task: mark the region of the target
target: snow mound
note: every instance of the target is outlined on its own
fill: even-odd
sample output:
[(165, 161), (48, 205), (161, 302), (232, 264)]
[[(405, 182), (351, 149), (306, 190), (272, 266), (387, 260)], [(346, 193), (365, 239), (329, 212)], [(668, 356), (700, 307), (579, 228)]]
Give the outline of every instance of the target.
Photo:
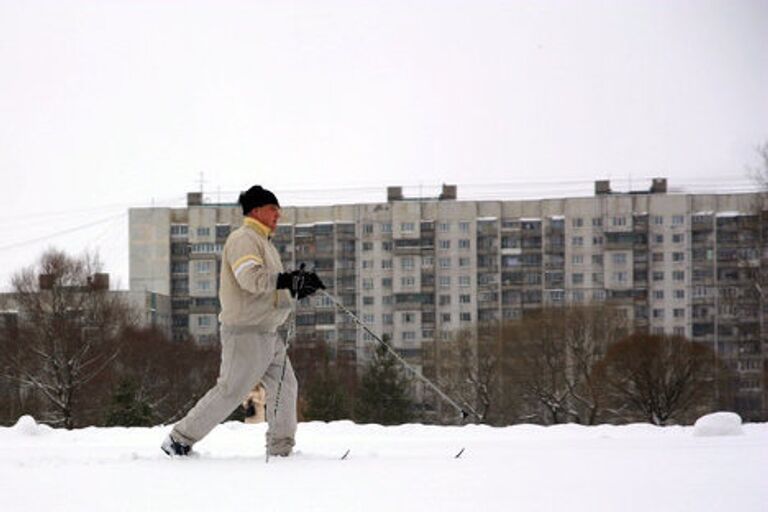
[(694, 428), (694, 436), (730, 436), (743, 434), (742, 425), (742, 419), (738, 414), (730, 412), (717, 412), (700, 417), (695, 423)]
[(32, 416), (28, 415), (24, 415), (18, 419), (17, 423), (13, 426), (13, 430), (21, 435), (36, 436), (44, 433), (51, 428), (49, 426), (38, 424)]

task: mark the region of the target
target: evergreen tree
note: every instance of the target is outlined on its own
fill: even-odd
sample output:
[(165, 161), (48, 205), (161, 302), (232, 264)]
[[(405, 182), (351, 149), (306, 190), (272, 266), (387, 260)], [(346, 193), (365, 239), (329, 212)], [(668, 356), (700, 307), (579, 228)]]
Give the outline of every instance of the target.
[(412, 419), (412, 403), (408, 393), (408, 380), (403, 376), (398, 362), (387, 350), (384, 346), (379, 346), (363, 377), (355, 406), (355, 419), (362, 423), (376, 423), (384, 425), (393, 425), (406, 423)]
[(335, 373), (327, 368), (324, 373), (311, 382), (306, 393), (306, 406), (304, 410), (304, 416), (306, 420), (332, 421), (336, 420), (347, 419), (351, 417), (349, 394)]
[(106, 426), (124, 426), (128, 427), (139, 426), (150, 426), (154, 425), (152, 409), (149, 404), (138, 396), (136, 383), (131, 380), (122, 380), (118, 386), (113, 395), (111, 404), (107, 415), (106, 422)]

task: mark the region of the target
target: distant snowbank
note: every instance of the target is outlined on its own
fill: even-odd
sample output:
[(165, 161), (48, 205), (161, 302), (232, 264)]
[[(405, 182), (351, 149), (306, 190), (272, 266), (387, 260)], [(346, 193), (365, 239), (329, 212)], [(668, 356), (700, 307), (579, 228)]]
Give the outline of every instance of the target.
[(53, 430), (51, 427), (43, 424), (38, 424), (32, 416), (28, 415), (24, 415), (18, 419), (17, 423), (12, 428), (13, 431), (19, 434), (29, 436), (36, 436), (47, 433)]
[(703, 416), (697, 420), (694, 426), (694, 435), (706, 437), (711, 436), (724, 436), (743, 435), (742, 420), (738, 414), (730, 412), (718, 412)]

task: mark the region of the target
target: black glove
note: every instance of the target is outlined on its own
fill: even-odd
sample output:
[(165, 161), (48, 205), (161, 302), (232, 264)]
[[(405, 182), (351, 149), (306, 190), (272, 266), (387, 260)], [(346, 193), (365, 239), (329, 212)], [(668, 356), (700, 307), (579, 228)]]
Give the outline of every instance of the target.
[(319, 277), (315, 272), (306, 272), (302, 282), (302, 286), (297, 293), (299, 300), (305, 297), (313, 294), (319, 289), (325, 289), (325, 286), (322, 281)]
[(319, 289), (325, 289), (324, 285), (315, 272), (305, 272), (303, 264), (299, 270), (295, 270), (289, 273), (278, 273), (276, 289), (288, 289), (292, 297), (296, 297), (300, 300), (314, 293)]

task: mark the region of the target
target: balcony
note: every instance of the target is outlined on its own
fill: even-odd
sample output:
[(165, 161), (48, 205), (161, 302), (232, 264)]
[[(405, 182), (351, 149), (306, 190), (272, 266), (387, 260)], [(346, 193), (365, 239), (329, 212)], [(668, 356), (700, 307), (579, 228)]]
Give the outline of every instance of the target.
[[(631, 250), (635, 247), (636, 236), (633, 232), (605, 232), (605, 250)], [(647, 244), (647, 238), (645, 243)]]

